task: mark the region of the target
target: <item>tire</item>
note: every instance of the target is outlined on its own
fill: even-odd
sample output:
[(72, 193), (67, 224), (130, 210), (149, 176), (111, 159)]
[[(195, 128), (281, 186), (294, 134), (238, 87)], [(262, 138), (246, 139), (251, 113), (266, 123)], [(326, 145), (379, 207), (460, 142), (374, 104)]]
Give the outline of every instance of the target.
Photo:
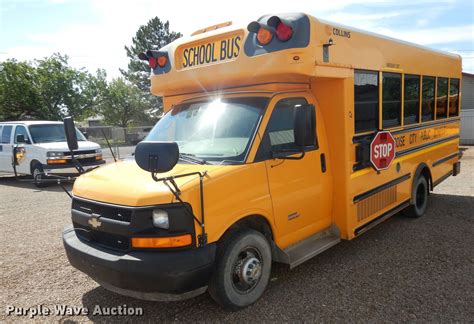
[(270, 244), (262, 234), (252, 229), (243, 229), (229, 234), (222, 241), (218, 243), (218, 247), (215, 270), (209, 284), (209, 293), (214, 300), (223, 307), (228, 310), (235, 311), (246, 307), (256, 302), (263, 294), (269, 281), (272, 261)]
[(31, 173), (33, 177), (34, 182), (33, 182), (35, 186), (39, 188), (43, 188), (47, 186), (47, 183), (35, 181), (38, 179), (37, 175), (44, 172), (42, 165), (40, 163), (36, 163), (32, 166), (31, 171)]
[(413, 204), (411, 205), (404, 211), (404, 215), (411, 218), (418, 218), (424, 215), (426, 211), (428, 200), (428, 182), (426, 178), (421, 174), (416, 181), (413, 192)]

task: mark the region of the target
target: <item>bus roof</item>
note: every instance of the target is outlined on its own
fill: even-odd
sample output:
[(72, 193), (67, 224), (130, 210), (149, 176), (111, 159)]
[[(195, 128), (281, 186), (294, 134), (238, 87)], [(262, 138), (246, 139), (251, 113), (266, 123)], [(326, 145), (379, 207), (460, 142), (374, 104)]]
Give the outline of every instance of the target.
[[(165, 66), (154, 68), (151, 75), (151, 92), (156, 95), (167, 97), (198, 92), (207, 92), (249, 86), (263, 85), (271, 83), (308, 84), (313, 78), (324, 77), (344, 78), (353, 76), (353, 70), (357, 69), (460, 78), (461, 72), (461, 57), (457, 55), (433, 49), (320, 19), (301, 13), (284, 14), (263, 16), (248, 26), (235, 26), (228, 23), (203, 30), (193, 36), (181, 38), (157, 51), (147, 53), (152, 60), (164, 55), (168, 58)], [(280, 41), (276, 32), (267, 45), (261, 45), (257, 39), (257, 32), (253, 30), (259, 26), (265, 29), (276, 31), (275, 21), (291, 27), (290, 40)]]

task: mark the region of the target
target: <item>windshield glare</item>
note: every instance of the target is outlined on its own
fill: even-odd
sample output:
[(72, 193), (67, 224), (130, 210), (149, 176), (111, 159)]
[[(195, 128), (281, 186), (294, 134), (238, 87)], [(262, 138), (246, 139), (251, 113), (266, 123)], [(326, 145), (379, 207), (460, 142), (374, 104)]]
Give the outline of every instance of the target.
[[(64, 124), (43, 124), (39, 125), (30, 125), (29, 127), (30, 133), (32, 137), (34, 143), (39, 143), (62, 142), (66, 142), (66, 137), (64, 128)], [(86, 141), (86, 140), (82, 133), (76, 128), (76, 135), (78, 141)]]
[(173, 141), (178, 143), (180, 153), (194, 155), (207, 161), (243, 161), (249, 148), (250, 144), (267, 102), (268, 98), (257, 97), (253, 98), (242, 97), (238, 98), (217, 99), (212, 101), (195, 102), (179, 104), (169, 111), (155, 126), (147, 137), (146, 141)]

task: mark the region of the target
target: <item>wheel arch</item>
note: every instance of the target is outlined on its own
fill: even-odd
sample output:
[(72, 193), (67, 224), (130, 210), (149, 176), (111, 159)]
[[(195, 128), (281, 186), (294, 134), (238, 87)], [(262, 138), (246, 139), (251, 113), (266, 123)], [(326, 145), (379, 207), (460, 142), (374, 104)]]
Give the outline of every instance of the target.
[(413, 205), (413, 201), (415, 194), (414, 194), (416, 187), (415, 189), (415, 185), (419, 176), (423, 176), (427, 179), (428, 183), (428, 195), (433, 189), (433, 182), (430, 168), (429, 167), (426, 163), (423, 162), (418, 165), (413, 177), (411, 194), (410, 201)]
[(39, 164), (42, 165), (42, 163), (36, 159), (32, 159), (32, 161), (30, 163), (30, 173), (33, 174), (33, 168), (35, 164)]

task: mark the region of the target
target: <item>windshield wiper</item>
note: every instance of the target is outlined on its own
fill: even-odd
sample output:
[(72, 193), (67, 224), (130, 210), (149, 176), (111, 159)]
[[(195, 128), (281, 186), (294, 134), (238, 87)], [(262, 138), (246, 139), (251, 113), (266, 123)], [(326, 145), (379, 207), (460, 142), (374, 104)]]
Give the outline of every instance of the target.
[(179, 153), (179, 158), (196, 164), (209, 164), (207, 161), (201, 158), (200, 158), (193, 154), (187, 153)]

